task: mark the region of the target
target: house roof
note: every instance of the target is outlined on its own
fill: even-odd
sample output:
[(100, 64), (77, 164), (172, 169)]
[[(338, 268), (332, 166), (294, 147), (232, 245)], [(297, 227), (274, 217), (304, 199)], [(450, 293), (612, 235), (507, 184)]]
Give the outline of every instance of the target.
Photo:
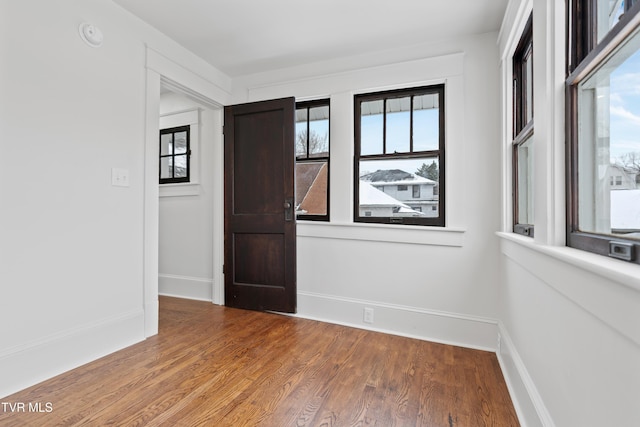
[[(299, 208), (309, 214), (323, 215), (327, 214), (327, 199), (328, 177), (328, 170), (327, 163), (321, 163), (319, 169), (310, 167), (307, 168), (309, 172), (305, 178), (305, 185), (309, 184), (307, 190), (303, 198)], [(304, 165), (319, 165), (316, 163), (299, 163), (297, 167)], [(316, 172), (310, 183), (308, 183), (309, 179), (314, 171)]]
[(372, 186), (370, 183), (360, 180), (359, 191), (359, 205), (387, 207), (398, 207), (411, 209), (409, 206), (388, 195)]
[(438, 182), (419, 176), (419, 175), (409, 173), (399, 169), (392, 169), (390, 170), (381, 170), (363, 175), (360, 179), (366, 181), (370, 182), (374, 185), (377, 183), (383, 183), (386, 185), (394, 185), (401, 184), (405, 185), (416, 184), (427, 184), (434, 185)]
[(323, 165), (324, 164), (319, 162), (315, 163), (296, 163), (296, 181), (295, 185), (296, 197), (295, 199), (297, 204), (301, 204), (305, 198), (318, 174)]

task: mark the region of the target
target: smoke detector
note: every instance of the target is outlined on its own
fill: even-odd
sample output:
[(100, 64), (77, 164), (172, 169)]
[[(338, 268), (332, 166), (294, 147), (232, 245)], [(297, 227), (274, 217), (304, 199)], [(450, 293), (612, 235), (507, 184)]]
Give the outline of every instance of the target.
[(87, 23), (82, 23), (79, 27), (79, 33), (81, 38), (90, 46), (96, 48), (101, 46), (104, 38), (102, 32), (98, 28), (91, 24)]

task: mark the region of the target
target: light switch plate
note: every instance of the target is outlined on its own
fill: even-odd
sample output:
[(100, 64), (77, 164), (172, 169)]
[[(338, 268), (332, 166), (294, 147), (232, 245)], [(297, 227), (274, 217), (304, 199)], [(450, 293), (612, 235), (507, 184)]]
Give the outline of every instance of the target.
[(112, 172), (111, 176), (112, 180), (111, 182), (112, 186), (126, 187), (130, 187), (129, 173), (129, 169), (116, 168), (112, 168)]

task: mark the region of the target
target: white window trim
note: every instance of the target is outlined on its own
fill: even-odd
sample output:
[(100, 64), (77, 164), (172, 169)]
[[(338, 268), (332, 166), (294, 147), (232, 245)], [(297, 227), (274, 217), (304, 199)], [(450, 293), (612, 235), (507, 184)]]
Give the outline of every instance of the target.
[[(528, 19), (532, 12), (532, 0), (519, 3), (509, 2), (509, 7), (505, 14), (509, 19), (505, 19), (502, 29), (509, 28), (509, 34), (499, 33), (499, 44), (501, 48), (501, 86), (502, 90), (501, 97), (502, 112), (501, 116), (502, 122), (501, 126), (502, 140), (502, 222), (501, 227), (503, 232), (513, 232), (514, 219), (513, 214), (513, 183), (512, 174), (514, 166), (513, 161), (513, 111), (514, 105), (513, 100), (514, 96), (513, 89), (513, 58), (527, 23)], [(515, 5), (519, 5), (519, 9), (513, 10)], [(534, 88), (537, 86), (534, 79)], [(537, 100), (534, 94), (534, 102)], [(514, 23), (510, 26), (508, 22)]]
[(190, 125), (190, 147), (191, 151), (190, 166), (190, 183), (165, 184), (159, 185), (159, 197), (193, 196), (201, 194), (200, 177), (200, 146), (199, 123), (200, 109), (196, 109), (189, 110), (161, 115), (159, 122), (159, 130), (176, 127)]
[(509, 28), (509, 33), (501, 33), (499, 43), (501, 50), (502, 124), (501, 128), (502, 138), (502, 232), (512, 232), (513, 214), (512, 152), (511, 148), (513, 131), (512, 73), (511, 66), (513, 56), (529, 15), (533, 13), (534, 85), (534, 104), (535, 130), (533, 143), (535, 163), (533, 172), (535, 243), (553, 246), (564, 246), (566, 242), (565, 157), (565, 133), (564, 122), (565, 110), (564, 87), (566, 10), (564, 2), (551, 2), (539, 0), (528, 0), (521, 3), (511, 2), (517, 9), (507, 11), (503, 28)]

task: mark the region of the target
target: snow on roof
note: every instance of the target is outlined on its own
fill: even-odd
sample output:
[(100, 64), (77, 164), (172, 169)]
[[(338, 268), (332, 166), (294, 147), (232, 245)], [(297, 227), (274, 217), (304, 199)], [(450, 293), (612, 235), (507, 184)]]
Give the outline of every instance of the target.
[(403, 203), (381, 191), (377, 189), (367, 182), (360, 180), (359, 199), (360, 205), (373, 206), (373, 205), (382, 206), (397, 206), (409, 209), (411, 209), (409, 206)]
[(397, 169), (390, 170), (378, 170), (375, 172), (364, 175), (359, 179), (370, 182), (375, 185), (376, 184), (393, 185), (402, 184), (406, 185), (409, 184), (437, 184), (437, 182), (424, 177)]
[(634, 190), (619, 190), (611, 191), (610, 195), (611, 199), (611, 228), (621, 230), (640, 230), (640, 190), (636, 189)]

